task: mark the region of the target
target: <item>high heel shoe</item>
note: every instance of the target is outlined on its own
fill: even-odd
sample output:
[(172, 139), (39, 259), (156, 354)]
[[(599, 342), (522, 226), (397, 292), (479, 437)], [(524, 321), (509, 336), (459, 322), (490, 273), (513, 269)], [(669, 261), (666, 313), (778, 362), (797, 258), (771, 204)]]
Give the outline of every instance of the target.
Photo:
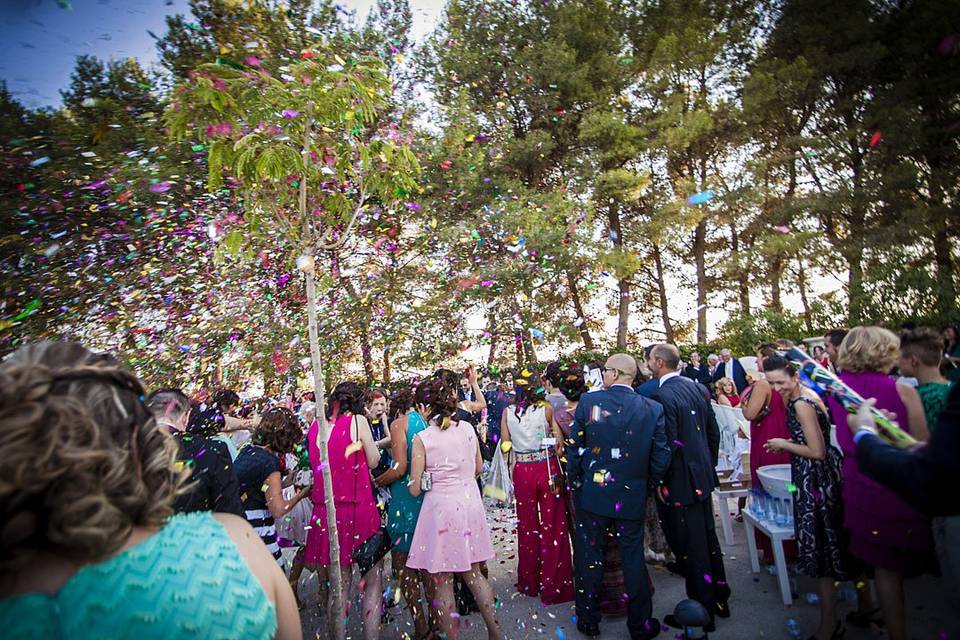
[[(838, 621), (830, 637), (830, 640), (839, 640), (843, 638), (846, 630), (842, 623), (843, 622)], [(808, 640), (817, 640), (815, 635), (809, 638)]]

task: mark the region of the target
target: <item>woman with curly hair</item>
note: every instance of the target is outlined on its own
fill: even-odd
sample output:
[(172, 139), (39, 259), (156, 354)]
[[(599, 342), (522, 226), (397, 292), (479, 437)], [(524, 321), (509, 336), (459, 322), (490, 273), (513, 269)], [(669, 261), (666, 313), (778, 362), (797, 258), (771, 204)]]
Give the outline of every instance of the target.
[[(354, 553), (380, 529), (380, 515), (373, 497), (370, 471), (379, 465), (380, 455), (365, 414), (365, 391), (355, 382), (341, 382), (329, 396), (326, 411), (329, 425), (328, 460), (333, 486), (340, 565), (345, 585), (354, 585), (351, 577)], [(331, 561), (323, 477), (318, 443), (319, 423), (315, 421), (308, 432), (309, 458), (314, 472), (312, 525), (307, 537), (306, 562), (309, 567), (328, 567)], [(364, 638), (377, 638), (379, 631), (381, 603), (382, 562), (375, 562), (359, 582), (363, 585), (362, 609)], [(328, 621), (341, 613), (330, 611)], [(351, 596), (349, 588), (344, 599), (349, 603)]]
[(109, 356), (93, 354), (77, 343), (48, 342), (23, 346), (0, 364), (0, 566), (0, 624), (5, 638), (79, 638), (93, 635), (118, 639), (167, 638), (192, 640), (199, 637), (301, 638), (300, 620), (288, 585), (280, 569), (244, 519), (229, 514), (202, 512), (173, 516), (171, 504), (189, 473), (188, 466), (175, 467), (176, 445), (143, 404), (145, 389), (133, 373)]
[(423, 575), (420, 571), (408, 568), (406, 564), (424, 496), (413, 497), (408, 488), (414, 438), (427, 427), (425, 420), (413, 406), (415, 394), (414, 384), (412, 380), (409, 385), (397, 390), (390, 402), (392, 420), (390, 430), (393, 464), (390, 469), (376, 478), (375, 482), (378, 487), (389, 487), (391, 494), (387, 515), (387, 526), (392, 542), (392, 565), (397, 574), (400, 589), (413, 618), (416, 639), (428, 637), (429, 629), (427, 600), (424, 596)]
[(288, 513), (304, 498), (308, 496), (310, 489), (305, 486), (289, 500), (284, 498), (282, 485), (283, 457), (294, 450), (302, 435), (297, 419), (288, 408), (274, 407), (265, 412), (249, 443), (241, 449), (234, 463), (245, 517), (257, 532), (281, 568), (284, 564), (277, 538), (276, 522)]
[[(407, 568), (423, 570), (430, 574), (433, 583), (440, 629), (446, 638), (458, 638), (459, 627), (453, 621), (454, 596), (453, 575), (460, 574), (477, 601), (490, 638), (502, 638), (502, 633), (495, 615), (493, 592), (481, 569), (481, 563), (493, 558), (494, 554), (482, 499), (476, 480), (482, 470), (482, 460), (476, 435), (470, 423), (456, 419), (457, 399), (455, 387), (438, 377), (427, 381), (418, 388), (415, 403), (429, 425), (413, 439), (409, 492), (416, 499), (427, 488), (411, 544)], [(424, 484), (424, 474), (430, 479)]]

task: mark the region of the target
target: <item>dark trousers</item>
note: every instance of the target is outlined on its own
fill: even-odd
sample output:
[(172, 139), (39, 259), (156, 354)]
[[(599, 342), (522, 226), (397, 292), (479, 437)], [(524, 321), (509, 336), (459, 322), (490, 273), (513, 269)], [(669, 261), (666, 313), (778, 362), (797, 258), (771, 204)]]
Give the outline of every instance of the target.
[(599, 605), (599, 595), (602, 581), (604, 556), (608, 538), (607, 532), (611, 524), (615, 526), (620, 546), (628, 605), (628, 628), (632, 637), (646, 637), (646, 622), (652, 617), (652, 605), (648, 574), (644, 556), (644, 521), (619, 519), (594, 514), (578, 509), (576, 526), (577, 536), (575, 547), (576, 576), (575, 595), (577, 617), (588, 624), (599, 624), (601, 617)]
[(711, 612), (717, 602), (724, 602), (730, 597), (730, 589), (727, 585), (721, 550), (716, 531), (712, 508), (712, 500), (708, 497), (705, 501), (683, 506), (665, 505), (658, 502), (658, 509), (667, 541), (677, 560), (678, 565), (685, 575), (687, 596), (701, 603)]

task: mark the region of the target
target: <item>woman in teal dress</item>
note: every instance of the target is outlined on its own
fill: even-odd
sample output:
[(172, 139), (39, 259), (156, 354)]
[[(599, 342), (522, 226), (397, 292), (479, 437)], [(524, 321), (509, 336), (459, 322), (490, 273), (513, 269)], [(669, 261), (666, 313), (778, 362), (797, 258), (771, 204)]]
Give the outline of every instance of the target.
[(300, 639), (302, 632), (292, 593), (283, 573), (248, 523), (238, 516), (203, 512), (172, 516), (172, 501), (190, 472), (175, 465), (176, 445), (142, 402), (147, 391), (133, 373), (110, 356), (94, 354), (77, 343), (46, 342), (22, 347), (0, 364), (0, 534), (0, 635), (6, 639), (195, 640), (199, 638)]
[(426, 586), (420, 571), (407, 568), (406, 563), (421, 507), (423, 496), (411, 497), (408, 487), (413, 438), (428, 426), (420, 413), (413, 409), (414, 391), (412, 383), (396, 393), (391, 400), (391, 414), (392, 420), (390, 430), (393, 464), (390, 469), (375, 479), (377, 486), (390, 486), (391, 496), (387, 516), (387, 528), (393, 543), (392, 552), (392, 566), (397, 575), (401, 591), (414, 620), (416, 638), (426, 638), (429, 634), (428, 600), (425, 596)]

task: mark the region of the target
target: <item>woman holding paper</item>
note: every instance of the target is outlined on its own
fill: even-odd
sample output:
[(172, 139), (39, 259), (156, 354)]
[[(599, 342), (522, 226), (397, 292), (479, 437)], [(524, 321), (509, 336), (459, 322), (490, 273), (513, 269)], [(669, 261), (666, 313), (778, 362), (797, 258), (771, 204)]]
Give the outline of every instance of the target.
[(563, 496), (563, 482), (558, 454), (562, 446), (562, 434), (554, 421), (552, 407), (544, 401), (544, 390), (537, 375), (525, 370), (515, 382), (517, 393), (515, 404), (504, 411), (501, 424), (501, 450), (513, 450), (517, 456), (512, 476), (517, 504), (518, 530), (518, 590), (525, 595), (538, 597), (546, 606), (574, 600), (573, 573), (567, 518), (567, 503)]
[[(929, 519), (900, 499), (896, 494), (870, 479), (860, 470), (856, 460), (853, 437), (848, 429), (836, 429), (837, 440), (844, 454), (843, 471), (844, 526), (850, 531), (850, 553), (874, 569), (882, 616), (891, 640), (905, 640), (907, 636), (904, 608), (903, 577), (917, 575), (936, 567)], [(916, 440), (924, 442), (929, 438), (921, 399), (914, 388), (896, 382), (888, 374), (899, 356), (899, 339), (890, 331), (877, 327), (854, 327), (844, 339), (838, 352), (839, 378), (863, 398), (877, 398), (877, 408), (889, 412)], [(831, 395), (827, 401), (835, 425), (846, 425), (847, 410)]]

